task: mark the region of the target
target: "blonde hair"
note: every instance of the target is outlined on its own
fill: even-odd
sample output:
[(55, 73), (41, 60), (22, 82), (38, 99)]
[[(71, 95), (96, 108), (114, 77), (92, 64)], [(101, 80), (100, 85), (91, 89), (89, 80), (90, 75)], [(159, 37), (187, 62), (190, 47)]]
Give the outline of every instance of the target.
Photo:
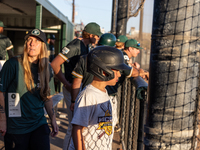
[[(47, 96), (51, 95), (50, 94), (49, 82), (50, 78), (49, 71), (49, 66), (48, 53), (46, 45), (43, 41), (41, 44), (41, 46), (40, 53), (38, 57), (38, 61), (39, 67), (38, 71), (40, 80), (39, 89), (40, 87), (40, 96), (42, 97), (43, 101), (45, 101), (47, 100)], [(33, 75), (31, 71), (30, 63), (28, 58), (27, 47), (27, 41), (26, 39), (24, 46), (24, 50), (22, 64), (24, 68), (24, 79), (26, 86), (28, 90), (28, 91), (32, 92), (32, 88), (34, 88), (34, 84)]]
[(126, 43), (121, 42), (117, 42), (115, 43), (116, 47), (117, 48), (121, 48), (126, 45), (124, 44)]

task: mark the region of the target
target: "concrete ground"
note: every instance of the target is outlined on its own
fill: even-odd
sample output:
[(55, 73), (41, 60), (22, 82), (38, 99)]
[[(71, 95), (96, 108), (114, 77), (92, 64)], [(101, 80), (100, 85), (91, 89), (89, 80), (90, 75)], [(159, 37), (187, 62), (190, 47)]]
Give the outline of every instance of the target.
[[(64, 138), (68, 125), (68, 120), (65, 108), (63, 108), (63, 105), (61, 101), (57, 106), (57, 122), (59, 126), (59, 133), (56, 137), (52, 138), (51, 136), (50, 141), (51, 145), (50, 143), (51, 150), (62, 150), (63, 142)], [(119, 132), (115, 132), (114, 136), (112, 149), (115, 150), (123, 149), (122, 148), (122, 144), (121, 146)], [(0, 150), (5, 150), (3, 140), (3, 138), (0, 134)]]

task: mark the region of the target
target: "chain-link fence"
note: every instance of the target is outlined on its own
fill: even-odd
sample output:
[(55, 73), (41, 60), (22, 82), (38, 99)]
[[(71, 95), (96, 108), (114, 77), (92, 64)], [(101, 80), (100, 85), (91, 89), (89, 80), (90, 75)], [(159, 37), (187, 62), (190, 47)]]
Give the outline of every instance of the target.
[(119, 123), (118, 125), (121, 129), (121, 135), (120, 133), (122, 145), (124, 150), (136, 150), (137, 146), (142, 148), (143, 146), (143, 140), (144, 134), (143, 130), (144, 120), (146, 112), (147, 88), (148, 84), (140, 77), (135, 78), (125, 79), (122, 86), (118, 89), (117, 100), (118, 98), (118, 105)]

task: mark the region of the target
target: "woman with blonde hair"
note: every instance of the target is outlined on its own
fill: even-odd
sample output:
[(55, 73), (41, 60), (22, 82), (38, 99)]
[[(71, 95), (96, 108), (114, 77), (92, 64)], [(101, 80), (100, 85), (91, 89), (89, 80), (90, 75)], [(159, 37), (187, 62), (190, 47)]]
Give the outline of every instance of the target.
[(52, 128), (51, 136), (55, 137), (58, 133), (58, 128), (52, 102), (50, 95), (53, 95), (55, 92), (53, 78), (53, 72), (48, 59), (48, 54), (46, 44), (46, 38), (45, 33), (38, 29), (34, 29), (29, 31), (25, 38), (24, 51), (23, 55), (14, 57), (9, 60), (5, 63), (1, 72), (0, 73), (0, 125), (0, 131), (4, 137), (5, 149), (24, 150), (50, 150), (50, 144), (49, 137), (50, 131), (46, 119), (44, 115), (44, 106), (51, 120), (51, 124)]

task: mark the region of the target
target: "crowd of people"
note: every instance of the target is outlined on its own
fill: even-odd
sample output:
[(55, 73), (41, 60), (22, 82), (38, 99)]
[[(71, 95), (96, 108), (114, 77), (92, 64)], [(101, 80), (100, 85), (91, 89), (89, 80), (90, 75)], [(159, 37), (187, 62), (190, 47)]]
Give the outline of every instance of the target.
[[(112, 149), (112, 142), (115, 126), (118, 122), (117, 105), (117, 90), (123, 82), (125, 78), (137, 77), (138, 75), (148, 80), (148, 72), (144, 71), (137, 62), (132, 62), (132, 57), (137, 57), (142, 48), (137, 40), (133, 39), (128, 39), (124, 34), (116, 38), (112, 33), (101, 33), (100, 27), (96, 22), (91, 22), (84, 27), (81, 38), (76, 38), (66, 45), (54, 59), (55, 52), (54, 47), (55, 39), (55, 35), (49, 34), (46, 39), (45, 33), (38, 29), (34, 29), (28, 32), (25, 37), (24, 50), (22, 55), (15, 56), (6, 61), (0, 73), (0, 131), (4, 138), (5, 150), (50, 150), (49, 133), (54, 138), (58, 133), (58, 127), (51, 97), (55, 94), (54, 80), (55, 76), (59, 81), (63, 83), (63, 88), (64, 102), (66, 102), (69, 125), (63, 143), (63, 150), (84, 149)], [(51, 133), (45, 117), (43, 108), (45, 108), (50, 119), (52, 128)], [(10, 50), (11, 44), (4, 48), (5, 53)], [(64, 74), (60, 66), (64, 63)]]

